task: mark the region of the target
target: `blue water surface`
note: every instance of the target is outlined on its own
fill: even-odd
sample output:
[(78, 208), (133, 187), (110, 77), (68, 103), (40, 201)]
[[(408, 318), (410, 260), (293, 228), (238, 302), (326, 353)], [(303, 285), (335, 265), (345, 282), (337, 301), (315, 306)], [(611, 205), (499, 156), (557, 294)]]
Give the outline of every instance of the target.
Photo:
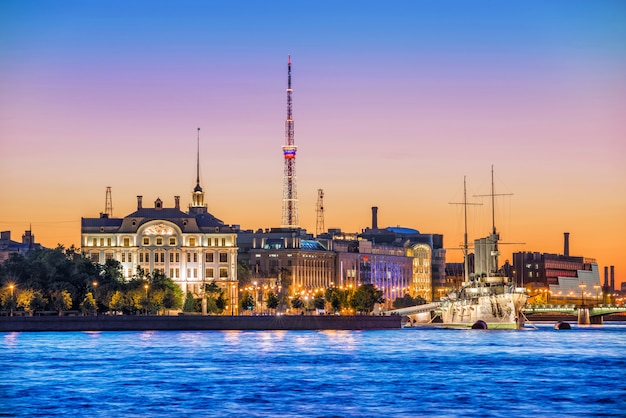
[(377, 331), (188, 331), (0, 333), (0, 416), (23, 417), (60, 417), (79, 416), (102, 417), (234, 417), (469, 417), (480, 416), (503, 417), (626, 417), (626, 325), (574, 327), (568, 331), (556, 331), (550, 326), (539, 326), (537, 330), (499, 331), (412, 329)]

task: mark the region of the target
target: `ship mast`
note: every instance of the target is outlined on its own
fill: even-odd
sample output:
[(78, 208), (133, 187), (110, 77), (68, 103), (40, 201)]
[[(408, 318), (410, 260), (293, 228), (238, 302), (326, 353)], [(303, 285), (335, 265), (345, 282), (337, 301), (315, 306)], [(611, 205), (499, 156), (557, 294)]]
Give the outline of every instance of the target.
[(469, 282), (469, 268), (468, 251), (469, 247), (468, 242), (467, 217), (467, 205), (482, 205), (479, 203), (468, 203), (467, 201), (466, 180), (466, 176), (464, 176), (464, 195), (462, 203), (449, 203), (456, 205), (463, 205), (464, 209), (464, 239), (462, 249), (463, 253), (464, 267), (464, 283), (466, 286)]

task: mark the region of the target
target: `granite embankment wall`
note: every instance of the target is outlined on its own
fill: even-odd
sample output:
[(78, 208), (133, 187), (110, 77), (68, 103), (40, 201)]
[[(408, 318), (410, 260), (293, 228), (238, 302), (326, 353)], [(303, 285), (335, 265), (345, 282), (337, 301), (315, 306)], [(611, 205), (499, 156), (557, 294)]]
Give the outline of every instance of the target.
[(28, 317), (0, 317), (0, 332), (51, 331), (127, 331), (150, 330), (358, 330), (397, 329), (401, 328), (401, 316), (239, 316), (182, 316), (38, 316)]

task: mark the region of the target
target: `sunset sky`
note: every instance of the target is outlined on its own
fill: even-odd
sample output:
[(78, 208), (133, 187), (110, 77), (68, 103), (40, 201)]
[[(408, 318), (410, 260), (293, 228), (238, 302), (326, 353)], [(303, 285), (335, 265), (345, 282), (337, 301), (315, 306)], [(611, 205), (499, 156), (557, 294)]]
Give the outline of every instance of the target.
[(325, 226), (355, 232), (371, 225), (371, 206), (379, 206), (379, 227), (400, 225), (443, 235), (449, 261), (460, 261), (463, 232), (462, 207), (463, 181), (466, 175), (469, 200), (484, 205), (470, 207), (470, 239), (486, 236), (491, 228), (490, 200), (476, 196), (490, 193), (492, 164), (495, 174), (496, 202), (496, 223), (503, 242), (501, 262), (515, 251), (563, 253), (563, 232), (570, 232), (570, 254), (595, 258), (600, 268), (615, 264), (616, 282), (626, 281), (626, 1), (611, 1), (223, 1), (128, 1), (2, 0), (0, 6), (0, 227), (18, 241), (30, 224), (37, 241), (47, 246), (80, 244), (80, 217), (97, 217), (105, 208), (105, 187), (112, 186), (113, 216), (122, 218), (136, 209), (136, 195), (143, 195), (144, 207), (160, 197), (171, 208), (176, 194), (186, 208), (196, 179), (196, 130), (200, 126), (201, 180), (210, 212), (227, 223), (246, 229), (277, 227), (281, 222), (284, 128), (286, 114), (287, 54), (291, 54), (300, 225), (315, 232), (317, 189), (324, 189)]

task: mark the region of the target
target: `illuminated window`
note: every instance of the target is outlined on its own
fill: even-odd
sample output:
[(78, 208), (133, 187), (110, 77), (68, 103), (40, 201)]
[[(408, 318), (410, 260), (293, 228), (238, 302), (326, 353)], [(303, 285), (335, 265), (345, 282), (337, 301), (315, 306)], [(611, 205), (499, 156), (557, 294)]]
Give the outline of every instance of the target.
[(104, 238), (101, 238), (100, 241), (100, 246), (104, 246)]
[(212, 246), (213, 244), (212, 245), (212, 241), (213, 243), (212, 238), (208, 238), (207, 240), (207, 244), (208, 246)]
[(219, 273), (219, 277), (222, 278), (227, 278), (228, 276), (228, 269), (226, 268), (220, 268)]
[(226, 238), (222, 238), (222, 246), (226, 246)]
[(176, 238), (174, 237), (170, 237), (169, 240), (169, 245), (171, 246), (175, 246), (176, 244)]
[(191, 237), (190, 239), (189, 237), (189, 244), (190, 246), (194, 246), (196, 245), (196, 241), (195, 237)]
[(93, 238), (92, 242), (92, 246), (97, 246), (97, 239), (95, 238)]
[(128, 255), (128, 262), (132, 262), (132, 255), (130, 252)]
[(206, 268), (205, 273), (205, 277), (208, 278), (213, 278), (214, 276), (214, 269), (212, 268)]
[(111, 239), (112, 238), (107, 238), (107, 246), (111, 246), (111, 241), (112, 243)]
[(123, 239), (123, 245), (127, 247), (130, 246), (130, 239), (127, 237)]
[(157, 237), (156, 240), (156, 245), (160, 245), (159, 246), (163, 245), (163, 238), (161, 237)]
[(108, 252), (106, 253), (105, 254), (105, 259), (106, 261), (113, 260), (113, 253)]
[(121, 261), (122, 263), (126, 262), (126, 253), (122, 252), (121, 257)]
[(144, 237), (143, 240), (143, 245), (146, 246), (150, 244), (150, 241), (148, 237)]

